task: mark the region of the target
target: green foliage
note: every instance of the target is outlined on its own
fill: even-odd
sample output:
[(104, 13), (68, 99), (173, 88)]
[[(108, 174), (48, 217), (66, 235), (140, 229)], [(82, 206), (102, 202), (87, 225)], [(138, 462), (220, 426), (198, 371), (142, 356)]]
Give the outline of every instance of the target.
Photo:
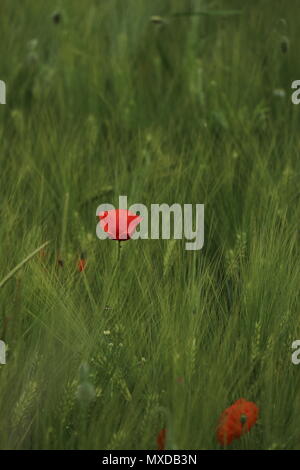
[[(299, 255), (299, 144), (300, 108), (291, 104), (291, 82), (300, 78), (298, 50), (299, 4), (294, 0), (262, 0), (62, 0), (1, 0), (0, 32), (1, 78), (7, 85), (7, 104), (0, 107), (0, 214), (0, 280), (10, 276), (0, 289), (0, 339), (8, 343), (7, 364), (0, 367), (0, 449), (155, 449), (158, 431), (168, 428), (168, 447), (182, 449), (218, 449), (215, 432), (221, 411), (242, 396), (260, 406), (260, 421), (249, 433), (231, 446), (235, 449), (299, 449), (300, 371), (291, 362), (291, 343), (300, 336), (299, 303), (300, 270)], [(116, 270), (117, 246), (113, 241), (96, 239), (96, 206), (105, 202), (117, 204), (119, 195), (126, 194), (130, 203), (205, 203), (205, 246), (201, 252), (185, 251), (183, 241), (143, 240), (125, 242)], [(76, 265), (83, 251), (88, 267), (80, 274)], [(50, 243), (39, 255), (28, 256), (49, 239)]]

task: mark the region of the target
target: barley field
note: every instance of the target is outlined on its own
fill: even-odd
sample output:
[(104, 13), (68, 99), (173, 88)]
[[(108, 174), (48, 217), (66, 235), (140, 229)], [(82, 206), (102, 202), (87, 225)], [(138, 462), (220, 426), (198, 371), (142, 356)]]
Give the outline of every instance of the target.
[[(300, 4), (295, 0), (0, 0), (0, 79), (6, 83), (6, 104), (0, 104), (0, 338), (6, 346), (6, 363), (0, 366), (0, 449), (156, 449), (159, 431), (167, 429), (165, 449), (223, 450), (215, 432), (222, 412), (242, 397), (260, 408), (256, 425), (224, 448), (248, 450), (300, 449), (300, 365), (292, 364), (292, 343), (300, 337), (300, 243), (299, 232), (300, 210), (300, 106), (292, 104), (292, 82), (300, 78), (299, 42)], [(129, 204), (205, 204), (205, 243), (200, 251), (185, 250), (185, 240), (128, 240), (120, 247), (114, 240), (99, 240), (96, 235), (96, 209), (102, 203), (118, 204), (119, 195), (127, 195)]]

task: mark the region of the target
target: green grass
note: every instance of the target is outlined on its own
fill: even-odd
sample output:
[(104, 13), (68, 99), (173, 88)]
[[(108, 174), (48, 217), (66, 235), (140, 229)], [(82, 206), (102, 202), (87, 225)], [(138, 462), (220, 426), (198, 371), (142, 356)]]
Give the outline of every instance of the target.
[[(7, 105), (0, 105), (0, 244), (0, 281), (45, 241), (51, 241), (43, 255), (32, 256), (0, 289), (0, 338), (8, 344), (7, 364), (0, 367), (0, 449), (156, 449), (156, 433), (167, 426), (169, 449), (219, 449), (215, 434), (220, 413), (240, 397), (256, 402), (260, 409), (260, 420), (251, 432), (230, 446), (234, 449), (300, 449), (300, 370), (291, 361), (291, 343), (300, 337), (299, 300), (300, 274), (299, 251), (300, 108), (291, 104), (291, 82), (300, 78), (299, 45), (299, 6), (296, 0), (77, 0), (1, 0), (0, 32), (1, 79), (7, 83)], [(120, 194), (128, 195), (129, 203), (205, 203), (205, 246), (201, 252), (184, 250), (184, 241), (150, 240), (129, 241), (123, 246), (118, 270), (114, 270), (117, 248), (114, 241), (96, 239), (96, 206), (107, 201), (116, 205)], [(201, 10), (241, 10), (241, 15), (215, 15), (177, 16), (173, 14)], [(82, 274), (75, 269), (81, 252), (85, 253), (89, 265)], [(160, 26), (149, 22), (151, 15), (161, 15), (167, 22)], [(55, 24), (51, 17), (54, 10), (61, 12), (61, 23)], [(273, 89), (285, 89), (286, 98), (275, 97)], [(280, 43), (288, 38), (289, 49), (284, 53)]]

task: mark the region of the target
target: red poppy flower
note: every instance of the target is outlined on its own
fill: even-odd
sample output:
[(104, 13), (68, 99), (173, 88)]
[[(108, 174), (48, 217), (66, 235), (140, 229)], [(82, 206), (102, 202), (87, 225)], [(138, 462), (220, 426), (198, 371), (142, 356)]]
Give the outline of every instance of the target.
[(84, 260), (83, 258), (79, 260), (78, 263), (77, 268), (78, 266), (78, 271), (81, 272), (85, 270), (86, 266), (87, 263), (85, 259)]
[(259, 409), (256, 404), (241, 398), (223, 412), (217, 429), (217, 438), (220, 444), (224, 446), (229, 445), (234, 439), (239, 438), (245, 433), (249, 431), (256, 422), (259, 414)]
[(102, 212), (99, 216), (101, 228), (106, 232), (111, 239), (121, 241), (129, 240), (132, 236), (138, 224), (143, 220), (142, 217), (127, 210), (123, 209), (118, 209)]
[(157, 450), (165, 450), (166, 444), (166, 436), (167, 430), (164, 428), (158, 433), (156, 441), (157, 443)]

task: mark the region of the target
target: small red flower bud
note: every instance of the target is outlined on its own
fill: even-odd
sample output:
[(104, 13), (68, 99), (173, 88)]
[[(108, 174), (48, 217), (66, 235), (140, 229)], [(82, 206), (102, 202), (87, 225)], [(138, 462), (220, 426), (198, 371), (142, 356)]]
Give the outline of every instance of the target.
[(165, 450), (166, 444), (166, 436), (167, 430), (164, 428), (158, 433), (156, 441), (157, 443), (157, 450)]

